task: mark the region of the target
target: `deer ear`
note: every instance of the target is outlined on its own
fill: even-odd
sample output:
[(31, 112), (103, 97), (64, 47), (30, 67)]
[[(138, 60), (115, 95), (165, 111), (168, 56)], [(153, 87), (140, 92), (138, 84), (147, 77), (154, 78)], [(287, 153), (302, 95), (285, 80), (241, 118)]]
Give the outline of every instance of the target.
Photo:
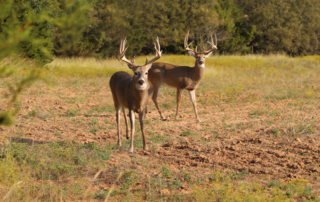
[(212, 51), (208, 53), (205, 55), (206, 58), (210, 56), (212, 53)]
[(137, 66), (131, 65), (132, 64), (127, 64), (130, 69), (134, 71), (137, 69)]
[(188, 51), (188, 54), (192, 57), (196, 57), (195, 53), (192, 51)]

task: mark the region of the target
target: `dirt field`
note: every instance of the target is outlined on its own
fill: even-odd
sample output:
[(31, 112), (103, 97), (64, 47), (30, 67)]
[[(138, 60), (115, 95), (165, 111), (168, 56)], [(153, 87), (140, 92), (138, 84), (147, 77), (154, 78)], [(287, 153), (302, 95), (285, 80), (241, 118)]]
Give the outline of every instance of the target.
[[(262, 93), (259, 87), (233, 94), (231, 99), (218, 97), (216, 88), (218, 81), (211, 83), (210, 79), (205, 79), (197, 94), (198, 107), (201, 123), (196, 122), (191, 102), (186, 91), (183, 95), (179, 118), (174, 120), (175, 108), (175, 93), (173, 89), (164, 88), (160, 90), (159, 103), (169, 120), (163, 122), (150, 99), (145, 129), (147, 136), (148, 151), (142, 150), (142, 141), (138, 120), (136, 124), (135, 149), (134, 155), (128, 153), (129, 141), (125, 139), (125, 129), (123, 116), (121, 117), (123, 146), (119, 148), (117, 142), (115, 115), (111, 93), (106, 78), (82, 78), (67, 79), (63, 78), (56, 80), (51, 87), (39, 82), (21, 95), (21, 101), (22, 110), (16, 118), (16, 124), (11, 127), (1, 127), (0, 133), (2, 141), (25, 142), (33, 144), (67, 140), (86, 144), (94, 142), (100, 145), (107, 145), (111, 152), (110, 159), (104, 161), (108, 167), (91, 173), (91, 177), (98, 173), (97, 178), (98, 182), (88, 185), (86, 189), (97, 192), (125, 186), (116, 180), (120, 172), (135, 171), (135, 182), (130, 184), (124, 198), (122, 194), (114, 194), (111, 199), (116, 200), (126, 200), (133, 196), (142, 196), (138, 200), (151, 200), (153, 193), (158, 196), (154, 200), (174, 194), (193, 194), (197, 189), (186, 180), (181, 173), (186, 172), (193, 179), (198, 179), (204, 183), (215, 181), (214, 175), (215, 171), (234, 176), (233, 181), (266, 185), (276, 181), (284, 183), (294, 180), (306, 180), (308, 186), (312, 187), (312, 193), (319, 196), (320, 184), (320, 133), (320, 106), (318, 98), (320, 94), (319, 82), (312, 85), (301, 82), (299, 88), (313, 89), (313, 96), (295, 96), (279, 99), (259, 99)], [(150, 195), (150, 179), (164, 179), (163, 186), (154, 187)], [(308, 197), (294, 195), (293, 199), (298, 201), (308, 199)], [(176, 179), (180, 179), (179, 186), (169, 188), (169, 183), (173, 184)], [(288, 85), (280, 88), (292, 88)], [(250, 96), (252, 101), (248, 100)]]

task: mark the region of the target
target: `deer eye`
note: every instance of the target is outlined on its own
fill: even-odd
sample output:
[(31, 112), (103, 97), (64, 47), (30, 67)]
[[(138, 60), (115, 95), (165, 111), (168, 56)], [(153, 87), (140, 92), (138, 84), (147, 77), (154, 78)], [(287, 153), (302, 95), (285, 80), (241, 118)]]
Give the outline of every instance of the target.
[(145, 75), (148, 75), (148, 72), (146, 72)]
[(134, 75), (138, 75), (138, 73), (136, 72), (134, 72)]

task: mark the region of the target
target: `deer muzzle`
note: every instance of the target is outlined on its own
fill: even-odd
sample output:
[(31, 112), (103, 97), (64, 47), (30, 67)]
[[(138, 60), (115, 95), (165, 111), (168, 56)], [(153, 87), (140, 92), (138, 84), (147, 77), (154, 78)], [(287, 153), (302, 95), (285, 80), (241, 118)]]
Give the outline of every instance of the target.
[(142, 79), (139, 79), (138, 82), (141, 86), (142, 85), (146, 82)]

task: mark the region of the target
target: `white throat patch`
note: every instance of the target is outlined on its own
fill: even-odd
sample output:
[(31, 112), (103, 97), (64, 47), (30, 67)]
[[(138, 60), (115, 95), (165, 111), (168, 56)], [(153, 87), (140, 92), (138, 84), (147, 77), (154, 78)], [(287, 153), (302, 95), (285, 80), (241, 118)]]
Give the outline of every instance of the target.
[(145, 83), (142, 85), (141, 85), (137, 83), (138, 84), (135, 84), (136, 89), (139, 90), (145, 90), (147, 87), (147, 83)]
[(205, 66), (204, 62), (203, 64), (199, 64), (198, 67), (202, 68), (206, 67)]

